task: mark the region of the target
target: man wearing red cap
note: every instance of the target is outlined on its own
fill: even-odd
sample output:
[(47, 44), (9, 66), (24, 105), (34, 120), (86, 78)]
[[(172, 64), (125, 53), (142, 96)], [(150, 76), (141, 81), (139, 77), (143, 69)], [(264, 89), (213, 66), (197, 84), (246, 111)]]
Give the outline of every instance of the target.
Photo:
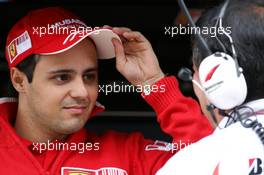
[[(14, 99), (6, 98), (0, 99), (0, 174), (53, 175), (86, 175), (90, 174), (101, 175), (125, 175), (130, 174), (143, 175), (154, 174), (178, 148), (172, 147), (181, 142), (188, 143), (196, 141), (207, 135), (212, 131), (208, 122), (202, 116), (199, 108), (194, 101), (179, 95), (174, 89), (177, 85), (176, 81), (169, 77), (165, 78), (147, 40), (139, 32), (134, 32), (126, 28), (116, 28), (112, 30), (104, 28), (95, 30), (88, 27), (73, 14), (60, 8), (46, 8), (33, 11), (16, 23), (8, 35), (6, 46), (6, 56), (10, 70), (11, 81), (18, 94), (18, 102)], [(103, 110), (103, 107), (96, 102), (98, 91), (98, 72), (97, 58), (108, 58), (115, 57), (115, 47), (117, 55), (117, 68), (132, 84), (144, 86), (149, 85), (165, 85), (166, 93), (159, 92), (142, 95), (158, 114), (158, 119), (163, 130), (172, 136), (175, 143), (174, 145), (159, 141), (154, 142), (143, 138), (139, 133), (125, 134), (114, 132), (107, 132), (99, 137), (83, 128), (85, 124), (90, 117)], [(187, 101), (194, 106), (184, 106), (180, 109), (174, 107), (178, 103), (184, 103)], [(191, 109), (194, 115), (190, 116), (184, 112)], [(180, 111), (181, 115), (173, 113), (175, 110)], [(125, 48), (120, 47), (121, 38)]]

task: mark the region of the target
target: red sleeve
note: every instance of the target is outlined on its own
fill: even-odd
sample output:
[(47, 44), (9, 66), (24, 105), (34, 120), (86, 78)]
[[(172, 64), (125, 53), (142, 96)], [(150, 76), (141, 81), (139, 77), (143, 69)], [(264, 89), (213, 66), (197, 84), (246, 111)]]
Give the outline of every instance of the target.
[(183, 143), (191, 143), (195, 142), (204, 137), (207, 136), (213, 132), (213, 129), (206, 117), (202, 114), (201, 109), (198, 103), (194, 99), (186, 97), (181, 93), (178, 86), (178, 82), (175, 77), (166, 77), (159, 81), (155, 84), (159, 87), (163, 86), (165, 90), (164, 91), (152, 92), (148, 95), (142, 94), (143, 97), (155, 111), (158, 117), (158, 121), (163, 131), (173, 137), (173, 142), (178, 144)]

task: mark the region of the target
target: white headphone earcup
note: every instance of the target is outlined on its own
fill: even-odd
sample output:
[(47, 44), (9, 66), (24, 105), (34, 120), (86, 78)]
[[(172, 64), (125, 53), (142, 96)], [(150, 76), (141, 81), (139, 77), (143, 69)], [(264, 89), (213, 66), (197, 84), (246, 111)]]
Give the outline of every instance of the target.
[(211, 103), (218, 108), (223, 110), (230, 109), (242, 104), (246, 98), (247, 94), (247, 85), (244, 76), (241, 72), (239, 77), (237, 74), (237, 70), (236, 65), (234, 60), (231, 56), (224, 53), (216, 53), (209, 56), (203, 60), (199, 67), (199, 76), (201, 84), (204, 90), (206, 96)]

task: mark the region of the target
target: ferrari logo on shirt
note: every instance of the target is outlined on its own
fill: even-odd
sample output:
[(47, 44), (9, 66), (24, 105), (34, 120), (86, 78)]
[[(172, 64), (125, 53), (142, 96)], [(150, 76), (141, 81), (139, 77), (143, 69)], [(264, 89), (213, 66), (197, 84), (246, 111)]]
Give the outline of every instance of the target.
[(110, 167), (105, 167), (98, 169), (89, 169), (73, 167), (62, 167), (61, 171), (61, 175), (128, 175), (126, 171), (122, 169), (118, 168)]
[(84, 173), (80, 171), (76, 171), (74, 172), (69, 172), (69, 175), (92, 175), (89, 173), (85, 173), (84, 171)]

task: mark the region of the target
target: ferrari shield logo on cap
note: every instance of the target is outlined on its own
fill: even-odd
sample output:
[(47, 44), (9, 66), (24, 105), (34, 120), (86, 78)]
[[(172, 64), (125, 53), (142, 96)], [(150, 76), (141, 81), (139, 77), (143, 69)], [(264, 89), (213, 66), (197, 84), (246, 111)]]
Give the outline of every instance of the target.
[(9, 49), (9, 53), (11, 58), (14, 58), (17, 53), (16, 48), (15, 42), (12, 42), (8, 49)]
[(7, 49), (8, 49), (8, 54), (10, 63), (12, 63), (16, 58), (16, 57), (25, 52), (32, 47), (31, 40), (29, 35), (27, 31), (26, 31), (23, 33), (13, 40), (12, 40)]

